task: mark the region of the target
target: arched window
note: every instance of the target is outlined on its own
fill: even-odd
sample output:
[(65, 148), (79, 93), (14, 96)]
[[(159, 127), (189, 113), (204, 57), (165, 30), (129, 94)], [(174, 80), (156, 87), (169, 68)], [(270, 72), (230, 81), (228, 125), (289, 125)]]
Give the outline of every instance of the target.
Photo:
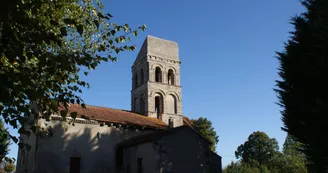
[(140, 98), (140, 112), (139, 110), (140, 114), (144, 115), (145, 111), (145, 99), (143, 94)]
[(160, 118), (160, 114), (164, 112), (163, 96), (162, 95), (158, 93), (157, 95), (156, 93), (155, 100), (155, 111), (158, 119)]
[(171, 114), (177, 114), (177, 100), (175, 96), (171, 94), (167, 96), (167, 105), (168, 113)]
[(144, 70), (142, 68), (140, 74), (141, 72), (140, 76), (141, 75), (140, 79), (141, 77), (141, 81), (140, 85), (142, 85), (144, 82)]
[(138, 75), (139, 74), (135, 73), (134, 78), (134, 88), (137, 88), (138, 86)]
[(133, 102), (133, 111), (135, 112), (139, 112), (138, 107), (138, 98), (136, 97)]
[(160, 67), (156, 67), (155, 72), (155, 82), (162, 82), (162, 75), (161, 68)]
[(169, 69), (168, 71), (168, 75), (167, 80), (168, 78), (168, 84), (174, 85), (175, 84), (175, 80), (174, 73), (172, 69)]

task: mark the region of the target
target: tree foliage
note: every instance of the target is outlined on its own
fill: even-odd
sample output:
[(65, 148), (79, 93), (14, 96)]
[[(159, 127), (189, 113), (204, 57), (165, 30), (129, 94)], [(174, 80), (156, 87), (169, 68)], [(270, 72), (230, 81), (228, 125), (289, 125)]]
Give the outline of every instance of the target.
[(258, 132), (254, 132), (249, 136), (247, 141), (243, 144), (239, 146), (238, 147), (235, 153), (237, 159), (240, 158), (243, 162), (253, 164), (254, 161), (258, 163), (260, 165), (269, 163), (269, 162), (277, 153), (279, 148), (277, 140), (274, 138), (269, 138), (269, 136), (263, 132), (257, 131)]
[[(146, 29), (145, 25), (140, 26), (134, 30), (127, 24), (120, 25), (113, 22), (113, 16), (109, 13), (103, 12), (103, 6), (100, 0), (11, 0), (2, 2), (0, 8), (0, 112), (5, 122), (10, 124), (14, 128), (19, 128), (19, 132), (29, 135), (31, 131), (25, 130), (25, 124), (28, 124), (29, 129), (34, 133), (38, 133), (38, 128), (33, 121), (29, 121), (25, 115), (29, 115), (38, 116), (35, 109), (31, 109), (29, 103), (35, 103), (42, 114), (42, 118), (48, 118), (53, 113), (58, 111), (58, 105), (62, 105), (64, 109), (60, 113), (64, 118), (67, 114), (67, 107), (69, 103), (79, 104), (85, 108), (85, 104), (79, 95), (84, 87), (88, 88), (89, 84), (80, 79), (80, 75), (87, 75), (90, 71), (95, 69), (100, 63), (110, 61), (116, 61), (119, 53), (123, 51), (135, 50), (135, 46), (127, 44), (131, 35), (137, 36), (138, 31)], [(71, 113), (72, 118), (76, 117), (76, 113)], [(17, 138), (11, 136), (14, 141), (17, 142)]]
[[(265, 173), (307, 173), (305, 158), (299, 151), (300, 147), (299, 143), (293, 139), (289, 134), (286, 138), (283, 149), (283, 153), (278, 151), (278, 145), (277, 141), (273, 138), (269, 138), (264, 132), (255, 132), (251, 134), (246, 142), (237, 148), (236, 155), (237, 158), (241, 158), (241, 160), (237, 162), (233, 162), (227, 166), (224, 170), (225, 173), (233, 173), (238, 172), (242, 173), (246, 172)], [(274, 154), (268, 154), (272, 152)]]
[(216, 145), (219, 141), (219, 138), (216, 132), (212, 126), (212, 122), (206, 118), (201, 117), (196, 120), (194, 118), (192, 121), (197, 131), (205, 138), (211, 143), (210, 149), (213, 151), (215, 151)]
[(6, 129), (5, 128), (3, 123), (1, 119), (0, 120), (0, 164), (2, 161), (8, 153), (9, 151), (10, 140), (9, 135)]
[(304, 152), (310, 161), (314, 163), (318, 172), (328, 172), (328, 110), (328, 80), (327, 76), (328, 72), (328, 28), (328, 0), (303, 0), (302, 3), (306, 9), (305, 12), (292, 18), (292, 23), (294, 26), (294, 30), (291, 34), (290, 40), (286, 43), (284, 51), (277, 53), (280, 63), (279, 74), (281, 78), (277, 83), (278, 89), (276, 89), (280, 101), (280, 105), (283, 107), (282, 118), (284, 125), (283, 130), (294, 136), (296, 140), (304, 144)]
[(303, 153), (300, 151), (302, 151), (302, 147), (303, 147), (301, 143), (295, 140), (295, 137), (291, 136), (293, 135), (288, 134), (283, 145), (283, 152), (285, 155), (296, 156), (304, 157)]
[(15, 170), (16, 166), (15, 165), (15, 161), (17, 161), (13, 158), (5, 158), (5, 161), (1, 163), (0, 173), (13, 173)]
[(231, 162), (228, 166), (223, 169), (223, 173), (270, 173), (268, 169), (265, 165), (263, 165), (259, 167), (255, 167), (250, 164), (239, 161), (237, 162)]

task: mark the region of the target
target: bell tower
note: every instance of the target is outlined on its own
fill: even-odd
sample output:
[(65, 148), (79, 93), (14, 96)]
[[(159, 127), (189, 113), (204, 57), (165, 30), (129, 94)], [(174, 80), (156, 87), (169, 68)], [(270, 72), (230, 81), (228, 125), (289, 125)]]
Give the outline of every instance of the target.
[(180, 81), (180, 64), (177, 43), (151, 36), (147, 36), (142, 46), (132, 67), (132, 80), (131, 103), (131, 111), (150, 117), (159, 119), (170, 126), (175, 127), (183, 125), (182, 106), (182, 95)]

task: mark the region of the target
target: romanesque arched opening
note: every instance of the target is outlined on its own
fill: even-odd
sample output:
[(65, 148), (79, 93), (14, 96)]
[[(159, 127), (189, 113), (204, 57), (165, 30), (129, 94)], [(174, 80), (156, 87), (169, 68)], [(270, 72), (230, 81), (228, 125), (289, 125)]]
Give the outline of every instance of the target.
[(163, 97), (162, 95), (158, 93), (157, 95), (156, 93), (155, 100), (155, 111), (158, 119), (159, 117), (160, 119), (160, 114), (161, 114), (165, 111), (163, 110), (164, 108)]
[(145, 98), (143, 94), (140, 98), (140, 112), (139, 110), (140, 114), (144, 115), (145, 113)]
[(162, 82), (162, 72), (160, 67), (156, 67), (155, 72), (155, 82)]
[(141, 86), (144, 82), (144, 71), (145, 70), (141, 69), (140, 74), (140, 78), (141, 82), (140, 84)]
[(174, 85), (175, 84), (175, 80), (174, 73), (172, 69), (169, 69), (168, 71), (168, 75), (167, 80), (168, 78), (168, 84)]
[(175, 96), (171, 94), (167, 96), (167, 105), (168, 113), (171, 114), (177, 114), (177, 100)]
[(133, 101), (133, 111), (135, 112), (139, 112), (138, 107), (138, 99), (136, 96)]
[(134, 88), (137, 88), (138, 86), (138, 74), (136, 72), (134, 75)]

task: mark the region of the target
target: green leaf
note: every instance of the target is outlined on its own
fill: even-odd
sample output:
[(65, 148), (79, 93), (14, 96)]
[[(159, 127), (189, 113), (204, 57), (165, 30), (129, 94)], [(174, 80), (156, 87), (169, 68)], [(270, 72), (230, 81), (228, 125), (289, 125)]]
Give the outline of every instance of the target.
[(10, 134), (10, 138), (15, 142), (13, 143), (18, 143), (18, 138), (14, 136), (11, 136)]
[(120, 41), (120, 37), (116, 37), (115, 40), (116, 43), (119, 43)]
[(61, 35), (66, 36), (67, 36), (68, 32), (67, 34), (67, 28), (65, 27), (61, 27), (63, 28), (60, 28)]
[(91, 22), (89, 20), (85, 20), (88, 25), (91, 25)]
[(114, 17), (109, 13), (107, 13), (107, 16), (112, 17)]
[(67, 115), (68, 111), (66, 110), (62, 110), (61, 109), (60, 114), (64, 119)]
[(134, 31), (132, 32), (134, 36), (137, 36), (138, 35), (138, 31)]
[(84, 72), (84, 75), (87, 76), (89, 72)]
[(77, 112), (71, 112), (70, 115), (73, 119), (76, 119), (77, 115)]
[(63, 20), (65, 24), (72, 25), (76, 24), (75, 23), (75, 20), (67, 18), (66, 18)]
[(98, 15), (98, 17), (108, 19), (109, 21), (109, 17), (105, 16), (101, 13), (100, 12), (96, 15)]
[(117, 48), (115, 50), (116, 54), (119, 54), (120, 50), (121, 49)]
[(99, 21), (98, 20), (94, 20), (94, 24), (96, 25), (97, 29), (99, 29)]
[(120, 39), (120, 41), (124, 43), (125, 41), (126, 43), (126, 38), (123, 36), (121, 36)]
[(145, 31), (147, 27), (146, 26), (145, 24), (141, 25), (143, 26), (137, 27), (143, 31)]
[(112, 36), (114, 36), (116, 32), (115, 30), (111, 30), (110, 33), (111, 31)]
[(77, 28), (78, 33), (82, 36), (83, 34), (84, 28), (83, 30), (83, 25), (78, 25)]

